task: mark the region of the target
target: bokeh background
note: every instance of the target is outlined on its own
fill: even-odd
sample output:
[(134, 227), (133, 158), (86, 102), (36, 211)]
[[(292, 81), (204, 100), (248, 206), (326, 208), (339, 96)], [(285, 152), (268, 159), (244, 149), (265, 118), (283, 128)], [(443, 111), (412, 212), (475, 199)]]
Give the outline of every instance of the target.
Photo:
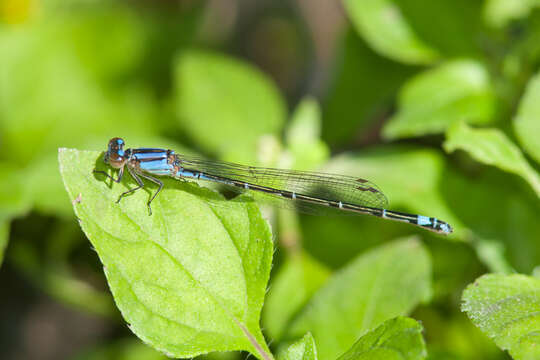
[[(57, 151), (60, 146), (103, 151), (109, 138), (121, 135), (131, 147), (159, 146), (218, 159), (256, 165), (312, 170), (317, 169), (365, 177), (378, 184), (389, 198), (391, 208), (438, 217), (453, 224), (456, 233), (444, 238), (409, 226), (366, 217), (274, 217), (276, 252), (271, 281), (293, 254), (301, 253), (319, 270), (330, 274), (366, 249), (402, 236), (416, 235), (428, 246), (433, 262), (434, 299), (411, 314), (424, 324), (430, 359), (505, 359), (505, 355), (460, 312), (460, 295), (465, 286), (485, 272), (517, 272), (531, 274), (540, 260), (540, 183), (539, 179), (540, 139), (540, 90), (535, 76), (540, 60), (540, 11), (531, 0), (448, 0), (432, 2), (413, 0), (328, 1), (324, 0), (216, 0), (200, 1), (0, 0), (0, 262), (0, 351), (2, 359), (155, 359), (165, 358), (132, 336), (114, 305), (98, 259), (79, 228), (58, 171)], [(233, 353), (205, 356), (210, 359), (244, 359), (247, 354)], [(265, 308), (262, 327), (271, 315)], [(279, 308), (279, 300), (273, 299), (274, 310)]]

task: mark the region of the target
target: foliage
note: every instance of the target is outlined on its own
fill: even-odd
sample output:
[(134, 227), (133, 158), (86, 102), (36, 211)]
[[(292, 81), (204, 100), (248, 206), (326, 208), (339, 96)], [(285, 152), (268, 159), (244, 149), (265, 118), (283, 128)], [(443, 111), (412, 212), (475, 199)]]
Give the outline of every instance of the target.
[(515, 359), (537, 359), (540, 355), (540, 350), (537, 345), (538, 341), (538, 330), (540, 326), (540, 320), (538, 314), (540, 307), (540, 282), (538, 278), (517, 274), (510, 275), (488, 274), (479, 278), (464, 291), (462, 308), (476, 325), (492, 338), (503, 349), (507, 350)]
[(421, 334), (423, 327), (412, 318), (397, 317), (386, 321), (381, 325), (363, 336), (353, 345), (351, 349), (337, 359), (339, 360), (370, 359), (424, 359), (426, 356), (425, 344)]
[[(221, 8), (218, 2), (129, 2), (33, 0), (0, 2), (0, 278), (7, 293), (0, 311), (10, 330), (0, 326), (0, 338), (8, 357), (25, 357), (18, 344), (38, 344), (28, 328), (39, 312), (63, 321), (83, 316), (76, 329), (91, 329), (92, 320), (105, 324), (85, 348), (70, 349), (74, 358), (87, 359), (189, 357), (235, 360), (251, 354), (258, 359), (505, 359), (532, 359), (538, 357), (538, 267), (540, 263), (540, 44), (540, 2), (533, 0), (465, 0), (426, 2), (411, 0), (342, 0), (344, 28), (327, 44), (331, 17), (317, 2), (291, 6), (292, 2), (273, 2), (267, 8), (238, 3), (240, 8)], [(165, 187), (153, 204), (154, 214), (149, 217), (145, 203), (157, 188), (152, 184), (117, 203), (118, 195), (136, 185), (127, 173), (119, 184), (91, 171), (95, 168), (117, 174), (102, 162), (106, 142), (115, 135), (125, 138), (128, 147), (155, 147), (253, 165), (347, 174), (371, 180), (385, 192), (392, 209), (436, 217), (451, 224), (456, 231), (446, 238), (408, 225), (368, 216), (316, 217), (269, 207), (243, 195), (229, 202), (231, 194), (212, 184), (164, 180)], [(50, 348), (65, 349), (76, 343), (72, 327), (60, 344), (48, 337)], [(56, 307), (70, 311), (69, 316), (43, 310), (43, 293)]]

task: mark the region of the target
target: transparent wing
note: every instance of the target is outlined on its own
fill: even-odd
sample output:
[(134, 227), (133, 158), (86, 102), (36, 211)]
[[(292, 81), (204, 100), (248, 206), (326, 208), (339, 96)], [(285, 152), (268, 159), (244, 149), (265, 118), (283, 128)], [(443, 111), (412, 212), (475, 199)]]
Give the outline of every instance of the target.
[[(278, 190), (290, 191), (295, 193), (327, 200), (377, 208), (386, 208), (388, 203), (387, 198), (377, 186), (371, 182), (360, 178), (349, 176), (312, 172), (246, 166), (232, 163), (213, 161), (194, 157), (178, 156), (178, 164), (184, 168), (208, 174), (215, 175), (238, 181), (267, 187)], [(265, 194), (255, 194), (260, 198), (277, 198), (283, 200), (279, 195)], [(301, 204), (300, 209), (307, 212), (312, 205), (308, 205), (308, 209), (303, 209)]]

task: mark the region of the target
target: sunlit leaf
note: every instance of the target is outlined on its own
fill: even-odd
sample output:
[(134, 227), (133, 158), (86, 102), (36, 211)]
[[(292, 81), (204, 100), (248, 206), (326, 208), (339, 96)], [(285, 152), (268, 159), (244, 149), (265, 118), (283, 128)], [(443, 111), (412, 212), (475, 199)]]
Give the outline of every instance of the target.
[(489, 274), (481, 277), (465, 289), (462, 298), (462, 310), (466, 312), (470, 319), (502, 349), (507, 350), (514, 359), (538, 359), (540, 355), (540, 279), (518, 274), (509, 275)]
[(304, 337), (291, 345), (287, 348), (288, 349), (277, 358), (280, 360), (318, 360), (315, 341), (310, 333), (307, 333)]
[[(268, 351), (259, 327), (259, 317), (270, 269), (273, 250), (270, 229), (252, 202), (225, 202), (219, 194), (192, 184), (165, 179), (165, 187), (153, 203), (153, 215), (149, 217), (146, 205), (149, 194), (143, 189), (115, 204), (116, 198), (135, 183), (127, 179), (111, 188), (103, 177), (91, 174), (97, 163), (103, 168), (98, 152), (61, 149), (59, 155), (61, 173), (80, 224), (102, 261), (107, 279), (117, 305), (134, 333), (153, 347), (174, 357), (189, 357), (212, 351), (247, 350), (262, 359), (262, 353)], [(150, 191), (156, 191), (156, 186), (149, 186)]]
[(313, 334), (321, 360), (334, 358), (348, 350), (360, 336), (390, 318), (408, 313), (421, 302), (427, 301), (431, 295), (431, 264), (427, 252), (419, 241), (411, 238), (384, 245), (361, 255), (330, 278), (326, 284), (312, 298), (294, 321), (289, 329), (289, 337), (297, 337), (309, 331)]
[(392, 0), (366, 0), (362, 1), (354, 0), (344, 0), (344, 4), (348, 15), (353, 23), (356, 29), (362, 36), (375, 50), (384, 55), (397, 61), (414, 64), (419, 64), (430, 63), (437, 59), (438, 55), (436, 51), (424, 43), (415, 33), (404, 17), (396, 2)]
[(220, 157), (246, 163), (254, 163), (256, 159), (256, 146), (262, 135), (278, 135), (285, 120), (285, 104), (274, 84), (262, 73), (246, 63), (221, 55), (200, 51), (183, 52), (175, 66), (176, 100), (176, 110), (181, 127), (203, 148), (216, 154)]
[(462, 122), (454, 124), (447, 132), (447, 139), (443, 146), (447, 152), (452, 152), (458, 149), (466, 151), (475, 159), (486, 164), (495, 166), (501, 169), (518, 175), (524, 178), (532, 187), (540, 197), (540, 176), (529, 164), (518, 147), (499, 129), (474, 129)]
[(538, 135), (540, 131), (540, 73), (530, 80), (519, 106), (517, 115), (514, 120), (514, 128), (518, 139), (526, 152), (540, 164), (540, 139)]
[(375, 360), (379, 359), (384, 360), (412, 360), (425, 359), (427, 355), (424, 341), (422, 337), (422, 326), (414, 319), (403, 317), (398, 317), (386, 321), (380, 326), (364, 335), (343, 355), (338, 358), (338, 360)]
[(290, 153), (289, 155), (292, 159), (292, 164), (286, 164), (286, 167), (298, 170), (312, 170), (318, 167), (328, 159), (329, 155), (329, 150), (326, 144), (320, 139), (321, 125), (321, 115), (319, 106), (315, 99), (311, 98), (306, 98), (298, 105), (286, 130), (285, 138), (287, 149)]
[(0, 32), (0, 49), (7, 49), (0, 58), (0, 111), (3, 146), (10, 150), (9, 160), (25, 165), (46, 154), (56, 153), (57, 147), (68, 146), (77, 146), (99, 137), (110, 138), (111, 134), (126, 136), (137, 134), (153, 135), (155, 131), (151, 119), (155, 111), (155, 104), (147, 89), (135, 87), (107, 92), (104, 85), (91, 76), (74, 49), (76, 45), (68, 36), (69, 28), (63, 21), (51, 21), (29, 27), (7, 29)]
[(30, 189), (26, 185), (27, 179), (24, 172), (19, 168), (9, 163), (0, 161), (0, 220), (10, 217), (18, 216), (24, 214), (30, 207), (30, 197), (29, 193)]
[(92, 11), (78, 11), (63, 3), (57, 4), (56, 8), (48, 10), (55, 15), (48, 17), (49, 21), (57, 21), (59, 26), (62, 30), (55, 34), (57, 41), (62, 43), (71, 53), (75, 55), (83, 67), (99, 80), (103, 80), (128, 73), (140, 62), (144, 52), (145, 42), (143, 28), (143, 23), (132, 8), (121, 3), (103, 3), (98, 6), (93, 6)]
[(493, 27), (501, 27), (506, 25), (513, 20), (515, 20), (527, 17), (533, 8), (539, 6), (540, 4), (537, 0), (487, 0), (484, 4), (484, 19), (487, 24)]
[(470, 123), (481, 124), (491, 121), (495, 106), (493, 93), (488, 73), (484, 66), (480, 63), (472, 60), (458, 60), (447, 63), (418, 75), (410, 80), (402, 89), (399, 96), (398, 112), (388, 121), (383, 130), (383, 135), (389, 139), (418, 136), (443, 132), (453, 121), (464, 120)]
[(263, 323), (265, 331), (272, 339), (279, 340), (286, 329), (289, 322), (313, 294), (326, 280), (330, 274), (329, 270), (306, 253), (293, 254), (286, 259), (273, 279), (263, 310)]

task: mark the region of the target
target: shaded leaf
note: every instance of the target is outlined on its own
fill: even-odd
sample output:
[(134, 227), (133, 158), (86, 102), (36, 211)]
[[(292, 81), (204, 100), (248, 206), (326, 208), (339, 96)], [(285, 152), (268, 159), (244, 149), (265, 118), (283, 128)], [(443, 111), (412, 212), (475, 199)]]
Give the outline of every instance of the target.
[(9, 237), (9, 231), (10, 225), (9, 220), (5, 219), (0, 219), (0, 267), (2, 264), (5, 250), (7, 246)]
[(329, 270), (306, 253), (301, 252), (293, 254), (286, 259), (273, 279), (265, 303), (263, 310), (263, 323), (265, 331), (272, 340), (279, 340), (286, 329), (288, 324), (292, 318), (327, 279), (330, 274)]
[(416, 35), (440, 53), (442, 58), (448, 58), (471, 57), (478, 58), (483, 55), (478, 44), (478, 37), (482, 35), (484, 30), (483, 25), (479, 20), (482, 10), (482, 1), (459, 0), (445, 1), (400, 0), (396, 1), (407, 21), (414, 30)]
[(491, 338), (501, 349), (506, 350), (516, 359), (538, 359), (540, 355), (540, 279), (518, 274), (507, 275), (495, 274), (489, 274), (481, 277), (467, 287), (462, 296), (462, 310), (466, 312), (472, 322)]
[(176, 100), (176, 111), (182, 128), (204, 149), (216, 153), (219, 157), (246, 163), (254, 163), (256, 159), (255, 150), (260, 137), (264, 135), (278, 135), (285, 120), (286, 111), (284, 102), (274, 84), (265, 75), (246, 63), (221, 55), (200, 51), (184, 52), (175, 65)]
[(518, 111), (514, 121), (514, 127), (518, 140), (526, 152), (540, 164), (540, 139), (538, 135), (540, 131), (540, 74), (538, 74), (530, 79), (524, 95), (519, 105)]
[(288, 334), (291, 338), (310, 331), (315, 339), (321, 359), (334, 358), (343, 353), (363, 334), (389, 318), (409, 313), (417, 305), (428, 300), (431, 295), (431, 264), (427, 252), (419, 241), (412, 238), (384, 245), (362, 254), (338, 272), (317, 292), (292, 323)]
[(518, 175), (524, 178), (532, 187), (540, 197), (540, 177), (536, 171), (532, 168), (523, 155), (520, 150), (503, 132), (498, 129), (474, 129), (462, 122), (454, 124), (447, 132), (447, 139), (444, 144), (444, 147), (447, 152), (452, 152), (458, 149), (466, 151), (475, 159), (486, 164), (495, 166), (501, 169)]
[(165, 188), (153, 203), (154, 216), (149, 216), (145, 205), (149, 195), (143, 189), (115, 204), (119, 194), (135, 184), (127, 177), (120, 185), (116, 184), (110, 188), (102, 177), (90, 175), (96, 164), (101, 164), (98, 152), (61, 149), (59, 155), (61, 173), (81, 226), (97, 252), (104, 266), (105, 274), (117, 305), (134, 333), (153, 347), (171, 356), (188, 357), (212, 351), (246, 350), (261, 358), (261, 353), (268, 351), (259, 327), (259, 315), (265, 293), (272, 257), (271, 233), (267, 223), (261, 217), (259, 211), (251, 202), (225, 202), (219, 194), (192, 184), (164, 179)]
[(415, 319), (403, 317), (398, 317), (386, 321), (380, 326), (364, 335), (343, 355), (338, 358), (338, 360), (374, 360), (378, 359), (385, 360), (405, 360), (426, 359), (427, 353), (422, 335), (422, 327)]
[(437, 51), (427, 45), (420, 39), (417, 36), (402, 14), (401, 10), (393, 0), (366, 0), (362, 1), (354, 0), (344, 0), (344, 5), (348, 15), (357, 30), (370, 45), (374, 49), (381, 54), (397, 61), (414, 64), (422, 64), (434, 62), (438, 57)]
[(20, 216), (26, 213), (30, 208), (31, 204), (28, 187), (26, 185), (26, 180), (24, 172), (18, 168), (8, 163), (0, 161), (0, 265), (2, 264), (5, 250), (9, 241), (10, 223), (12, 218)]
[(472, 60), (456, 60), (442, 65), (415, 76), (400, 90), (398, 111), (383, 128), (383, 136), (389, 139), (418, 136), (443, 132), (454, 120), (464, 120), (470, 123), (481, 124), (491, 121), (495, 104), (488, 73), (483, 64)]
[(340, 42), (340, 49), (336, 56), (335, 75), (324, 104), (323, 138), (332, 145), (339, 145), (356, 140), (359, 135), (369, 137), (369, 132), (365, 129), (379, 121), (380, 114), (386, 113), (388, 104), (392, 101), (400, 86), (407, 78), (413, 74), (415, 69), (380, 56), (368, 47), (359, 35), (351, 29), (347, 29), (343, 38)]
[(111, 344), (87, 351), (79, 355), (72, 358), (72, 360), (141, 360), (166, 360), (166, 357), (148, 346), (135, 339), (122, 339)]
[(294, 343), (288, 347), (286, 351), (278, 356), (278, 360), (317, 360), (317, 353), (315, 341), (310, 333), (307, 333), (303, 338)]

